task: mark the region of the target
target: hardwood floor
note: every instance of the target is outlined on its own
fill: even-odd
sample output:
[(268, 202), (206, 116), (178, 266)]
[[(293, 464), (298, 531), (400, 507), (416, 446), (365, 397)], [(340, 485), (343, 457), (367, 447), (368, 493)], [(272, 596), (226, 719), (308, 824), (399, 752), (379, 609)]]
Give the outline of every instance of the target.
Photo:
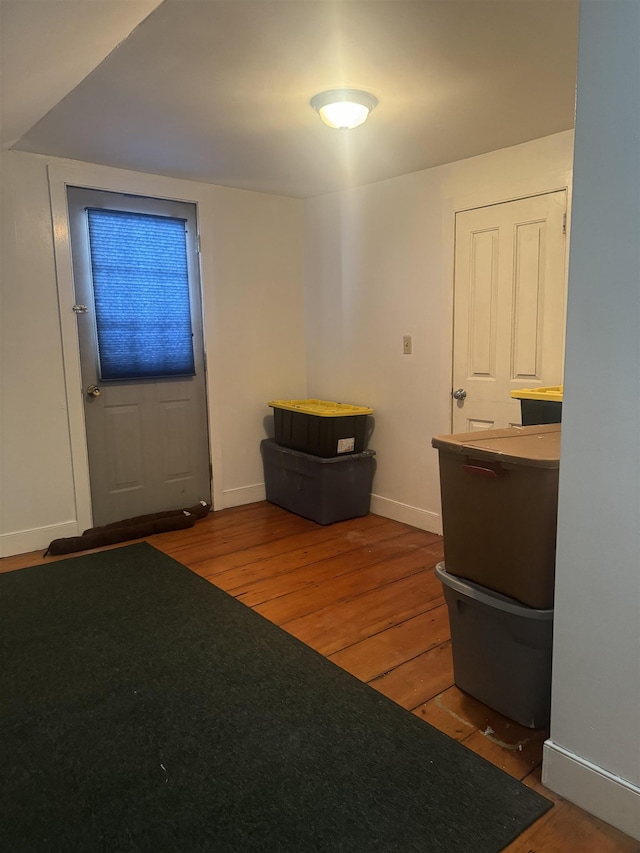
[[(374, 515), (323, 527), (264, 502), (211, 514), (192, 529), (152, 536), (147, 541), (232, 595), (377, 690), (552, 800), (555, 806), (506, 849), (510, 853), (640, 853), (640, 844), (548, 791), (540, 782), (542, 745), (549, 732), (531, 730), (514, 723), (466, 695), (454, 685), (447, 609), (433, 569), (443, 557), (441, 537)], [(0, 571), (9, 571), (40, 563), (54, 563), (59, 559), (38, 552), (1, 559)]]

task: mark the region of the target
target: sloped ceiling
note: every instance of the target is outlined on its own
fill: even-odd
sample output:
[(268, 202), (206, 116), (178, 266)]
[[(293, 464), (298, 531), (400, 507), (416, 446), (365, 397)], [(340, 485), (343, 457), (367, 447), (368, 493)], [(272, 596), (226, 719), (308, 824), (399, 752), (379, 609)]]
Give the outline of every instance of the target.
[(132, 0), (126, 3), (119, 0), (6, 0), (0, 0), (0, 140), (3, 149), (11, 147), (28, 130), (78, 84), (159, 4), (162, 0)]
[[(8, 98), (3, 100), (3, 137), (20, 136), (12, 145), (17, 149), (266, 192), (305, 197), (404, 174), (548, 135), (573, 127), (576, 69), (578, 0), (212, 0), (130, 0), (2, 0), (15, 30), (2, 64)], [(326, 128), (308, 102), (318, 91), (345, 86), (371, 91), (380, 101), (366, 124), (350, 132)]]

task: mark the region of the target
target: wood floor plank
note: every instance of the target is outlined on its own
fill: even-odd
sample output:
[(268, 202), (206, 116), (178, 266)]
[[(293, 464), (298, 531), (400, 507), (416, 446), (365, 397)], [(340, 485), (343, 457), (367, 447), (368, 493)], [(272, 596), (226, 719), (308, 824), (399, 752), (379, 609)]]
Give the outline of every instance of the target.
[(586, 813), (566, 801), (556, 805), (516, 840), (505, 848), (504, 853), (640, 853), (640, 844), (609, 825)]
[(640, 841), (631, 838), (605, 822), (587, 813), (544, 786), (541, 781), (542, 769), (539, 764), (522, 782), (554, 803), (554, 808), (549, 811), (515, 841), (505, 849), (505, 853), (551, 853), (551, 851), (574, 851), (583, 853), (640, 853)]
[[(304, 541), (304, 537), (296, 537), (298, 542), (303, 541), (302, 545), (291, 549), (281, 541), (260, 549), (263, 557), (250, 557), (246, 554), (228, 555), (220, 559), (211, 560), (208, 564), (208, 571), (205, 576), (222, 589), (235, 594), (243, 593), (249, 587), (263, 579), (286, 574), (298, 568), (309, 565), (311, 560), (323, 561), (347, 553), (351, 550), (351, 546), (345, 536), (333, 533), (333, 535), (326, 534), (324, 539), (315, 541), (312, 555), (310, 543)], [(226, 568), (232, 561), (238, 564)], [(256, 553), (256, 549), (251, 549), (251, 553)], [(226, 559), (232, 556), (236, 559)]]
[[(466, 738), (478, 729), (484, 730), (489, 723), (489, 717), (493, 712), (485, 706), (465, 694), (454, 685), (449, 687), (433, 698), (415, 708), (412, 712), (449, 736), (460, 741)], [(478, 706), (477, 715), (468, 712), (466, 706), (467, 700)]]
[(388, 561), (394, 558), (415, 550), (423, 544), (423, 538), (420, 531), (399, 533), (395, 527), (391, 528), (382, 525), (368, 532), (366, 547), (357, 547), (335, 557), (304, 564), (284, 574), (269, 575), (252, 583), (247, 590), (236, 593), (244, 603), (254, 607), (267, 601), (307, 589), (316, 590), (321, 583), (332, 580), (350, 572), (361, 570), (371, 565)]
[[(353, 539), (348, 530), (335, 533), (333, 537), (317, 542), (312, 548), (306, 543), (300, 547), (260, 559), (220, 572), (216, 570), (209, 577), (217, 585), (235, 595), (248, 595), (255, 585), (264, 580), (290, 575), (297, 569), (307, 569), (312, 572), (314, 565), (320, 573), (320, 565), (337, 558), (343, 558), (348, 562), (349, 556), (357, 552), (358, 547), (354, 546)], [(395, 528), (382, 524), (368, 531), (368, 540), (373, 543), (396, 532)], [(218, 560), (212, 564), (218, 567)]]
[(315, 530), (316, 526), (312, 521), (296, 516), (289, 518), (276, 514), (263, 517), (252, 515), (245, 516), (241, 522), (231, 525), (220, 523), (216, 513), (211, 513), (204, 519), (198, 521), (193, 529), (193, 534), (187, 542), (178, 532), (159, 535), (164, 552), (172, 551), (175, 559), (185, 559), (193, 564), (216, 553), (211, 547), (225, 541), (232, 545), (233, 550), (237, 550), (255, 542), (270, 541), (275, 538), (286, 538), (294, 533), (300, 533)]
[(384, 675), (369, 682), (370, 686), (387, 696), (407, 710), (411, 710), (447, 689), (450, 685), (452, 664), (450, 639), (405, 663), (404, 663)]
[(445, 604), (441, 604), (433, 609), (414, 617), (329, 656), (332, 661), (361, 680), (367, 682), (435, 647), (446, 641), (449, 636), (448, 612)]
[[(201, 575), (205, 577), (213, 577), (225, 571), (243, 566), (249, 566), (263, 560), (299, 549), (308, 549), (309, 555), (326, 542), (345, 539), (348, 535), (366, 529), (365, 520), (357, 519), (343, 522), (339, 525), (315, 526), (309, 529), (286, 536), (282, 535), (279, 521), (275, 526), (278, 535), (270, 535), (267, 530), (262, 537), (248, 537), (234, 536), (230, 547), (222, 540), (213, 542), (211, 552), (199, 561), (191, 561), (190, 565), (195, 565)], [(367, 517), (367, 526), (371, 528), (383, 523), (383, 519)]]
[[(506, 750), (521, 751), (531, 739), (533, 730), (508, 719), (495, 710), (491, 709), (453, 685), (434, 699), (415, 709), (415, 713), (423, 719), (458, 740), (467, 738), (476, 731), (498, 733), (495, 737), (504, 743)], [(548, 735), (548, 730), (541, 729), (542, 737), (544, 740)]]
[(584, 853), (640, 853), (640, 841), (631, 838), (605, 822), (575, 806), (544, 786), (541, 780), (542, 768), (539, 766), (523, 780), (526, 785), (554, 803), (554, 808), (548, 812), (514, 842), (504, 850), (513, 853), (551, 853), (551, 851), (577, 851)]
[(453, 686), (414, 710), (415, 714), (459, 741), (510, 774), (521, 780), (541, 763), (542, 747), (548, 736), (548, 729), (531, 729), (512, 721), (469, 696)]
[(531, 771), (541, 763), (541, 753), (543, 745), (548, 736), (548, 732), (541, 730), (529, 730), (529, 735), (518, 739), (518, 744), (514, 747), (510, 740), (503, 740), (502, 737), (511, 738), (511, 734), (507, 728), (506, 732), (488, 726), (483, 732), (479, 730), (463, 740), (463, 744), (501, 769), (520, 780), (524, 779)]
[[(306, 519), (295, 517), (295, 520), (277, 520), (269, 524), (255, 526), (252, 530), (226, 533), (222, 530), (210, 537), (208, 542), (204, 542), (199, 550), (190, 552), (183, 551), (179, 558), (183, 561), (187, 560), (191, 568), (197, 569), (199, 573), (204, 575), (209, 561), (226, 557), (232, 563), (248, 551), (258, 555), (261, 549), (268, 549), (270, 545), (275, 548), (282, 547), (282, 542), (288, 542), (295, 536), (302, 537), (311, 536), (310, 542), (316, 533), (316, 526)], [(167, 543), (162, 546), (163, 550), (171, 543), (167, 539)], [(252, 559), (251, 553), (246, 559)]]
[[(326, 656), (356, 642), (430, 609), (441, 603), (441, 591), (432, 569), (425, 569), (393, 583), (375, 589), (356, 598), (344, 601), (282, 624), (284, 629)], [(260, 613), (262, 608), (256, 608)]]
[[(220, 530), (231, 532), (242, 527), (247, 527), (252, 524), (267, 524), (276, 521), (290, 520), (290, 514), (273, 504), (263, 505), (259, 503), (253, 503), (230, 509), (226, 509), (215, 512), (209, 512), (205, 517), (209, 531)], [(186, 545), (194, 537), (189, 537), (189, 540), (184, 540)], [(201, 524), (197, 524), (196, 531), (201, 529)]]
[(388, 560), (378, 561), (357, 571), (346, 572), (335, 578), (326, 579), (311, 588), (307, 587), (265, 602), (254, 607), (258, 612), (280, 625), (318, 611), (325, 607), (332, 607), (398, 580), (433, 566), (438, 557), (433, 555), (431, 547), (410, 551)]

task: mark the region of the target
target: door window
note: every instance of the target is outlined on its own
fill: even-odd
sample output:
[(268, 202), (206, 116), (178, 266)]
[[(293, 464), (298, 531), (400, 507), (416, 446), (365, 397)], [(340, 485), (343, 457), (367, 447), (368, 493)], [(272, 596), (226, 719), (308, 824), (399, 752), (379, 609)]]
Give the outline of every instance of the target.
[(192, 376), (195, 372), (189, 291), (185, 223), (182, 219), (122, 211), (88, 208), (87, 213), (91, 271), (94, 298), (99, 370), (101, 381), (184, 376)]

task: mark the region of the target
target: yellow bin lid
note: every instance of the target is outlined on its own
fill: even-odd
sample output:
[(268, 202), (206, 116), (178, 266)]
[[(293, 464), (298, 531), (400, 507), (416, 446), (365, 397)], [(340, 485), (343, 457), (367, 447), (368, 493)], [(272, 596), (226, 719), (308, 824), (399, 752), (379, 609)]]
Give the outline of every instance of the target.
[(563, 402), (563, 385), (514, 390), (509, 393), (512, 398), (523, 399), (528, 399), (540, 401)]
[(334, 417), (372, 414), (374, 409), (352, 405), (314, 399), (307, 399), (305, 400), (273, 400), (268, 403), (270, 407), (282, 409), (300, 413), (323, 417)]

